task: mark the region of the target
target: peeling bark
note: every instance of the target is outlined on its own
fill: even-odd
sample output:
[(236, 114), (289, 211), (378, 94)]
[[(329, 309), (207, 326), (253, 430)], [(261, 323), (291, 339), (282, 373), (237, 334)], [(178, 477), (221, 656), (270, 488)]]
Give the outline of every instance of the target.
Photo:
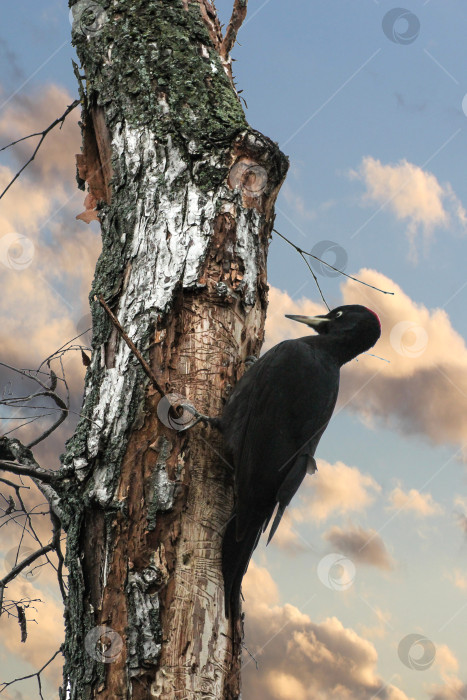
[[(97, 265), (91, 298), (101, 293), (167, 392), (183, 396), (205, 415), (220, 415), (227, 394), (242, 373), (245, 357), (260, 354), (267, 301), (266, 259), (276, 197), (287, 170), (287, 161), (274, 143), (247, 126), (231, 77), (229, 56), (220, 56), (222, 37), (215, 11), (207, 0), (167, 2), (160, 0), (102, 0), (102, 11), (83, 27), (84, 0), (71, 3), (74, 19), (73, 38), (86, 75), (83, 153), (78, 159), (79, 177), (88, 184), (90, 204), (101, 221), (103, 251)], [(60, 506), (67, 534), (70, 593), (66, 609), (65, 682), (70, 700), (89, 698), (219, 698), (235, 700), (240, 692), (241, 620), (225, 620), (221, 566), (221, 538), (232, 509), (232, 473), (222, 458), (222, 438), (214, 429), (198, 426), (184, 433), (170, 427), (168, 399), (159, 396), (101, 307), (93, 303), (93, 357), (87, 371), (83, 417), (67, 447), (64, 463), (74, 471), (60, 486)], [(103, 651), (92, 647), (100, 633)]]

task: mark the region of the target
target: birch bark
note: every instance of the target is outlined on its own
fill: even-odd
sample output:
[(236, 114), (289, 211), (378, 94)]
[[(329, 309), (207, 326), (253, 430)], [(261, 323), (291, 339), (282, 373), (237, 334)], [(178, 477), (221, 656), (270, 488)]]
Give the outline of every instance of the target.
[(87, 189), (85, 220), (100, 219), (103, 246), (90, 296), (93, 319), (93, 353), (86, 377), (83, 416), (62, 460), (73, 471), (60, 488), (60, 512), (66, 532), (70, 591), (65, 613), (66, 629), (63, 699), (168, 698), (239, 698), (242, 620), (225, 620), (220, 555), (222, 533), (232, 508), (232, 475), (222, 458), (222, 439), (216, 430), (199, 425), (184, 433), (174, 428), (167, 397), (162, 400), (94, 297), (101, 293), (168, 393), (183, 396), (206, 415), (220, 415), (225, 397), (240, 376), (246, 356), (260, 354), (267, 301), (266, 259), (276, 197), (287, 171), (287, 160), (274, 143), (248, 126), (232, 79), (231, 64), (214, 7), (206, 0), (71, 0), (74, 42), (81, 64), (83, 151), (78, 157), (78, 183)]

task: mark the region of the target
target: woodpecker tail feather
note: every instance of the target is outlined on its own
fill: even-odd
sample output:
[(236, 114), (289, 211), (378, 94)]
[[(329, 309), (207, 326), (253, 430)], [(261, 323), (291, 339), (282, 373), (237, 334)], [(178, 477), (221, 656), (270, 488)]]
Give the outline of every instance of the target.
[(248, 567), (250, 559), (259, 539), (261, 533), (262, 527), (254, 528), (249, 529), (242, 540), (238, 541), (236, 534), (236, 515), (228, 523), (224, 534), (222, 546), (222, 567), (224, 579), (225, 603), (225, 614), (228, 619), (231, 613), (234, 620), (240, 612), (240, 606), (241, 584)]
[(282, 517), (284, 513), (286, 505), (278, 504), (277, 512), (272, 525), (270, 529), (267, 541), (267, 544), (269, 544), (277, 529), (280, 523)]
[(268, 536), (267, 544), (269, 544), (279, 525), (286, 508), (289, 504), (305, 476), (307, 472), (308, 454), (303, 454), (298, 456), (289, 471), (277, 493), (277, 497), (278, 505), (276, 514)]

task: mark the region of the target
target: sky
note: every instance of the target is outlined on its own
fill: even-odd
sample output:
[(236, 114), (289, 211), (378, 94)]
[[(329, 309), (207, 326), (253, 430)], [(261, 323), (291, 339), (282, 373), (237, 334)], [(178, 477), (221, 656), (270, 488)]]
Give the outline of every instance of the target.
[[(340, 397), (335, 414), (317, 449), (318, 474), (306, 478), (270, 546), (259, 545), (244, 584), (246, 619), (244, 697), (260, 700), (408, 700), (454, 700), (467, 697), (464, 631), (467, 620), (467, 508), (466, 475), (467, 396), (466, 297), (467, 181), (464, 174), (467, 139), (466, 17), (463, 3), (453, 0), (404, 1), (403, 6), (384, 0), (265, 0), (252, 0), (234, 52), (234, 73), (250, 125), (277, 142), (290, 159), (290, 168), (276, 205), (276, 228), (293, 242), (362, 281), (393, 294), (383, 294), (317, 265), (313, 266), (329, 306), (358, 302), (378, 311), (383, 334), (372, 356), (365, 355), (343, 368)], [(33, 164), (0, 202), (1, 361), (30, 368), (86, 327), (87, 297), (100, 244), (97, 226), (74, 219), (83, 209), (83, 193), (76, 189), (74, 155), (80, 150), (76, 113), (51, 135)], [(49, 125), (77, 97), (68, 9), (62, 0), (24, 1), (4, 7), (0, 32), (0, 146)], [(35, 575), (19, 579), (8, 593), (39, 598), (27, 643), (21, 645), (16, 621), (2, 619), (0, 650), (1, 680), (34, 672), (56, 651), (62, 635), (61, 606), (52, 571), (43, 566)], [(311, 314), (325, 310), (308, 269), (294, 250), (275, 235), (268, 254), (270, 294), (265, 349), (286, 338), (304, 334), (284, 314)], [(0, 154), (0, 185), (5, 185), (32, 150), (28, 143)], [(75, 419), (36, 451), (39, 462), (54, 467)], [(76, 352), (65, 358), (76, 413), (84, 373)], [(4, 698), (37, 698), (35, 680), (8, 687)], [(17, 526), (13, 523), (0, 532), (0, 548), (8, 564)], [(44, 673), (49, 698), (54, 698), (60, 677), (59, 659)], [(25, 383), (4, 370), (0, 374), (2, 395), (19, 391)], [(216, 2), (223, 23), (228, 22), (231, 0)], [(47, 521), (37, 515), (37, 529), (47, 539)], [(16, 432), (23, 440), (34, 434), (35, 424)], [(13, 429), (14, 421), (3, 422), (2, 431)]]

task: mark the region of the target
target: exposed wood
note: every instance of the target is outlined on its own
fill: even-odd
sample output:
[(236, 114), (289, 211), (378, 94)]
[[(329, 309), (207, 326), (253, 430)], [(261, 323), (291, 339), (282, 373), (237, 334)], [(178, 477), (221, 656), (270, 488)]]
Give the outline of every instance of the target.
[(92, 220), (98, 220), (97, 206), (100, 201), (110, 205), (111, 195), (111, 179), (112, 175), (111, 158), (111, 147), (109, 133), (105, 121), (103, 108), (94, 107), (88, 114), (84, 108), (82, 129), (83, 135), (83, 144), (82, 153), (76, 155), (77, 169), (78, 178), (82, 183), (86, 182), (88, 187), (88, 193), (85, 199), (85, 211), (75, 217), (89, 224)]
[(234, 0), (234, 4), (231, 18), (226, 30), (224, 38), (221, 45), (220, 52), (223, 58), (227, 59), (234, 46), (238, 32), (245, 19), (247, 12), (247, 0)]
[[(164, 394), (185, 398), (204, 415), (219, 416), (228, 392), (242, 374), (246, 356), (260, 354), (267, 303), (267, 247), (274, 220), (274, 203), (287, 169), (287, 161), (273, 142), (248, 127), (231, 80), (230, 57), (221, 56), (222, 34), (215, 10), (208, 1), (165, 3), (155, 0), (130, 0), (109, 5), (89, 27), (75, 6), (73, 36), (86, 76), (84, 150), (79, 173), (87, 185), (102, 227), (103, 247), (91, 293), (106, 300), (106, 310), (93, 303), (93, 354), (87, 371), (83, 418), (68, 446), (65, 462), (73, 473), (61, 487), (60, 497), (67, 537), (70, 590), (66, 612), (64, 687), (69, 689), (70, 700), (130, 698), (239, 699), (242, 620), (225, 620), (220, 540), (232, 509), (232, 473), (222, 456), (222, 437), (216, 430), (200, 425), (180, 433), (167, 396), (161, 398), (153, 380)], [(93, 646), (98, 634), (108, 634), (108, 664)], [(144, 375), (139, 362), (148, 363)]]

